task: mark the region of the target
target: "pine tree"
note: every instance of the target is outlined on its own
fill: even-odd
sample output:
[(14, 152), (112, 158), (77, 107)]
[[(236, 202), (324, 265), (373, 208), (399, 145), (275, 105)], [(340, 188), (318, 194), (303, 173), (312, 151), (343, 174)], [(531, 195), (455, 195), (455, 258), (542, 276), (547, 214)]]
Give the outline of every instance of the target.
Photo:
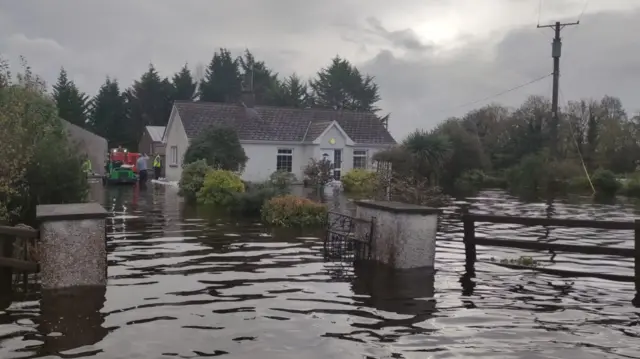
[(57, 107), (59, 117), (71, 123), (85, 128), (87, 125), (89, 106), (88, 96), (84, 93), (78, 90), (74, 82), (69, 80), (67, 73), (62, 67), (57, 82), (53, 87), (53, 97)]
[(125, 100), (124, 94), (120, 92), (118, 81), (107, 78), (105, 82), (100, 88), (98, 93), (92, 101), (93, 105), (90, 118), (89, 129), (108, 140), (110, 148), (120, 145), (130, 147), (132, 139), (129, 133), (128, 119), (126, 115)]
[(127, 100), (127, 113), (130, 120), (131, 142), (132, 149), (135, 147), (143, 133), (146, 126), (152, 125), (157, 126), (166, 126), (169, 118), (172, 106), (172, 97), (174, 89), (170, 81), (166, 78), (162, 79), (159, 75), (154, 66), (150, 63), (148, 71), (143, 74), (140, 79), (135, 81), (131, 88), (124, 93)]
[(186, 64), (185, 64), (181, 70), (175, 74), (172, 79), (173, 92), (172, 101), (181, 100), (187, 100), (191, 101), (195, 98), (197, 85), (194, 80), (192, 75)]
[(311, 81), (310, 85), (313, 91), (315, 106), (326, 108), (375, 112), (379, 109), (375, 105), (380, 99), (378, 86), (374, 82), (372, 77), (368, 75), (362, 75), (358, 69), (345, 59), (336, 56), (328, 67), (321, 70), (317, 73), (317, 78)]
[(274, 84), (270, 93), (269, 101), (271, 105), (278, 106), (300, 108), (308, 108), (311, 104), (311, 99), (309, 95), (307, 85), (295, 74), (293, 74), (282, 81), (278, 81)]
[(199, 100), (207, 102), (234, 102), (239, 99), (241, 92), (241, 77), (238, 60), (232, 58), (231, 54), (227, 49), (221, 48), (219, 53), (215, 53), (209, 65), (206, 69), (204, 78), (201, 82), (199, 92)]
[(244, 53), (244, 56), (238, 57), (238, 61), (243, 73), (243, 79), (246, 84), (252, 84), (252, 88), (255, 98), (255, 104), (260, 105), (273, 105), (270, 100), (272, 96), (271, 92), (277, 84), (277, 74), (274, 74), (272, 70), (268, 68), (263, 61), (256, 61), (254, 56), (247, 48)]

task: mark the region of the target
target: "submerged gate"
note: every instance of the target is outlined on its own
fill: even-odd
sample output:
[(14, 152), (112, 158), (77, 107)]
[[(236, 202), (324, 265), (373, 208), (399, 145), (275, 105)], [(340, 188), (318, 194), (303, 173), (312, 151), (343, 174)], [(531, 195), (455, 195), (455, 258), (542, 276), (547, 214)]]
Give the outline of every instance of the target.
[(328, 226), (324, 246), (325, 259), (339, 260), (346, 262), (354, 262), (360, 260), (367, 260), (371, 259), (372, 251), (372, 243), (375, 221), (375, 217), (368, 220), (357, 218), (343, 213), (333, 212), (328, 212)]

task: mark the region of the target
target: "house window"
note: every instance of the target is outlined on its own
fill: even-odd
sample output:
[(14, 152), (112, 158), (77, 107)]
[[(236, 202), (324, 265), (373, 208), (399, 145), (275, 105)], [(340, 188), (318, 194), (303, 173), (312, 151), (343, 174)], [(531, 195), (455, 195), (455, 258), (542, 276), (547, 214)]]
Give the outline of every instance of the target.
[(354, 150), (353, 153), (353, 168), (358, 169), (366, 169), (367, 167), (367, 151), (365, 150)]
[(293, 158), (292, 149), (278, 149), (277, 159), (276, 164), (276, 170), (281, 171), (292, 172), (293, 164)]
[(171, 156), (170, 154), (171, 165), (178, 165), (178, 147), (176, 146), (171, 146)]

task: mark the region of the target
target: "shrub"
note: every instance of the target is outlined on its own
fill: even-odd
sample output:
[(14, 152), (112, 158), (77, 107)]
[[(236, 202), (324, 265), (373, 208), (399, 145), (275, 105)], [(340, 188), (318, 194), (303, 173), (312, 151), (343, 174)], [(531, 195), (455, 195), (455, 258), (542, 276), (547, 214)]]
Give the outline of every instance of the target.
[(464, 193), (469, 193), (477, 191), (481, 189), (484, 185), (487, 177), (483, 171), (477, 169), (473, 169), (462, 173), (462, 175), (455, 181), (454, 186), (455, 189)]
[(577, 176), (572, 178), (568, 180), (567, 185), (568, 189), (573, 192), (592, 192), (591, 184), (588, 179), (586, 175)]
[(306, 166), (304, 170), (304, 174), (312, 185), (315, 187), (322, 186), (331, 181), (332, 178), (331, 171), (333, 167), (331, 162), (325, 159), (319, 160), (311, 159), (307, 166)]
[(377, 184), (377, 176), (375, 172), (370, 171), (363, 169), (353, 169), (345, 174), (341, 179), (345, 192), (360, 193), (368, 193), (373, 192), (376, 188)]
[[(88, 196), (89, 188), (86, 174), (80, 170), (86, 157), (80, 155), (78, 148), (67, 141), (67, 134), (63, 128), (55, 126), (47, 135), (43, 136), (35, 147), (32, 161), (26, 169), (24, 178), (28, 186), (28, 197), (30, 203), (23, 212), (23, 217), (30, 220), (35, 219), (35, 209), (38, 204), (59, 204), (84, 202)], [(56, 148), (55, 152), (50, 148)]]
[(283, 190), (287, 190), (296, 180), (296, 176), (292, 173), (284, 171), (274, 171), (270, 176), (269, 183), (273, 186), (279, 189)]
[(320, 226), (326, 223), (327, 217), (327, 207), (324, 205), (305, 198), (291, 195), (286, 195), (273, 198), (266, 202), (262, 209), (262, 217), (265, 222), (271, 225), (285, 227), (295, 227)]
[(541, 190), (546, 190), (548, 185), (547, 176), (549, 175), (547, 172), (547, 164), (545, 158), (541, 155), (528, 155), (523, 158), (520, 164), (510, 168), (506, 172), (506, 176), (510, 189), (517, 192), (533, 194)]
[(233, 194), (233, 203), (230, 209), (232, 212), (249, 216), (260, 215), (261, 210), (266, 201), (267, 201), (274, 197), (286, 194), (286, 190), (277, 187), (268, 182), (262, 183), (246, 183), (245, 192), (242, 192)]
[(483, 186), (485, 188), (501, 188), (503, 189), (508, 187), (508, 185), (507, 181), (504, 177), (504, 175), (500, 176), (499, 174), (494, 174), (492, 175), (485, 175)]
[(197, 199), (199, 203), (217, 206), (227, 206), (232, 205), (234, 194), (244, 192), (245, 190), (245, 185), (238, 175), (230, 171), (222, 170), (212, 170), (206, 173), (203, 185), (197, 194)]
[(87, 177), (82, 171), (83, 157), (70, 140), (64, 127), (57, 115), (57, 109), (47, 93), (45, 84), (39, 77), (33, 74), (28, 66), (23, 63), (24, 71), (16, 76), (17, 81), (13, 82), (6, 65), (0, 58), (0, 223), (16, 224), (20, 222), (35, 225), (35, 207), (39, 204), (68, 203), (85, 201), (88, 191)]
[(636, 174), (627, 179), (627, 180), (624, 184), (622, 189), (624, 194), (631, 197), (640, 197), (640, 175)]
[(205, 160), (208, 165), (215, 169), (241, 172), (244, 168), (248, 159), (240, 143), (236, 131), (227, 127), (217, 126), (213, 126), (204, 131), (191, 141), (191, 143), (184, 155), (184, 164), (189, 164), (201, 160)]
[(613, 172), (608, 170), (602, 169), (597, 169), (590, 178), (592, 182), (597, 194), (602, 195), (615, 195), (618, 190), (620, 189), (621, 185)]
[(513, 167), (506, 171), (506, 178), (510, 189), (517, 191), (520, 194), (541, 194), (565, 189), (571, 178), (580, 176), (582, 172), (580, 165), (572, 161), (553, 161), (545, 151), (541, 153), (527, 156), (523, 158), (520, 164)]
[(206, 174), (212, 170), (207, 164), (205, 160), (198, 160), (184, 166), (179, 183), (179, 194), (184, 197), (188, 201), (192, 202), (197, 199), (197, 195), (203, 186)]

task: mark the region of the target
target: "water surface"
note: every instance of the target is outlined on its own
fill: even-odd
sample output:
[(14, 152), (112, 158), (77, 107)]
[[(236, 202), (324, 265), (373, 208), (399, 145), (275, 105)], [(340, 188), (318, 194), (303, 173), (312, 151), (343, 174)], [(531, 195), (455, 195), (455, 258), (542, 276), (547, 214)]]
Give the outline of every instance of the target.
[[(472, 283), (465, 279), (460, 223), (454, 219), (455, 205), (446, 210), (439, 235), (436, 274), (423, 271), (395, 274), (375, 266), (356, 266), (323, 260), (321, 233), (281, 231), (272, 232), (254, 221), (238, 219), (217, 219), (183, 205), (173, 189), (152, 186), (142, 191), (121, 187), (107, 189), (103, 204), (112, 213), (108, 221), (109, 283), (107, 288), (59, 293), (42, 293), (41, 300), (17, 302), (0, 315), (0, 358), (56, 357), (69, 358), (190, 358), (207, 357), (238, 358), (573, 358), (640, 358), (640, 311), (629, 304), (634, 292), (632, 284), (585, 278), (563, 278), (526, 271), (509, 270), (490, 263), (479, 263)], [(609, 219), (629, 219), (637, 214), (633, 203), (590, 205), (577, 203), (525, 204), (500, 192), (486, 191), (473, 200), (473, 212), (519, 215)], [(536, 240), (579, 241), (596, 245), (631, 246), (632, 233), (576, 229), (523, 228), (505, 225), (481, 225), (478, 234), (499, 237), (518, 237)], [(549, 254), (478, 247), (479, 261), (533, 255), (546, 265), (583, 270), (632, 274), (632, 262), (613, 257), (558, 254), (551, 263)]]

